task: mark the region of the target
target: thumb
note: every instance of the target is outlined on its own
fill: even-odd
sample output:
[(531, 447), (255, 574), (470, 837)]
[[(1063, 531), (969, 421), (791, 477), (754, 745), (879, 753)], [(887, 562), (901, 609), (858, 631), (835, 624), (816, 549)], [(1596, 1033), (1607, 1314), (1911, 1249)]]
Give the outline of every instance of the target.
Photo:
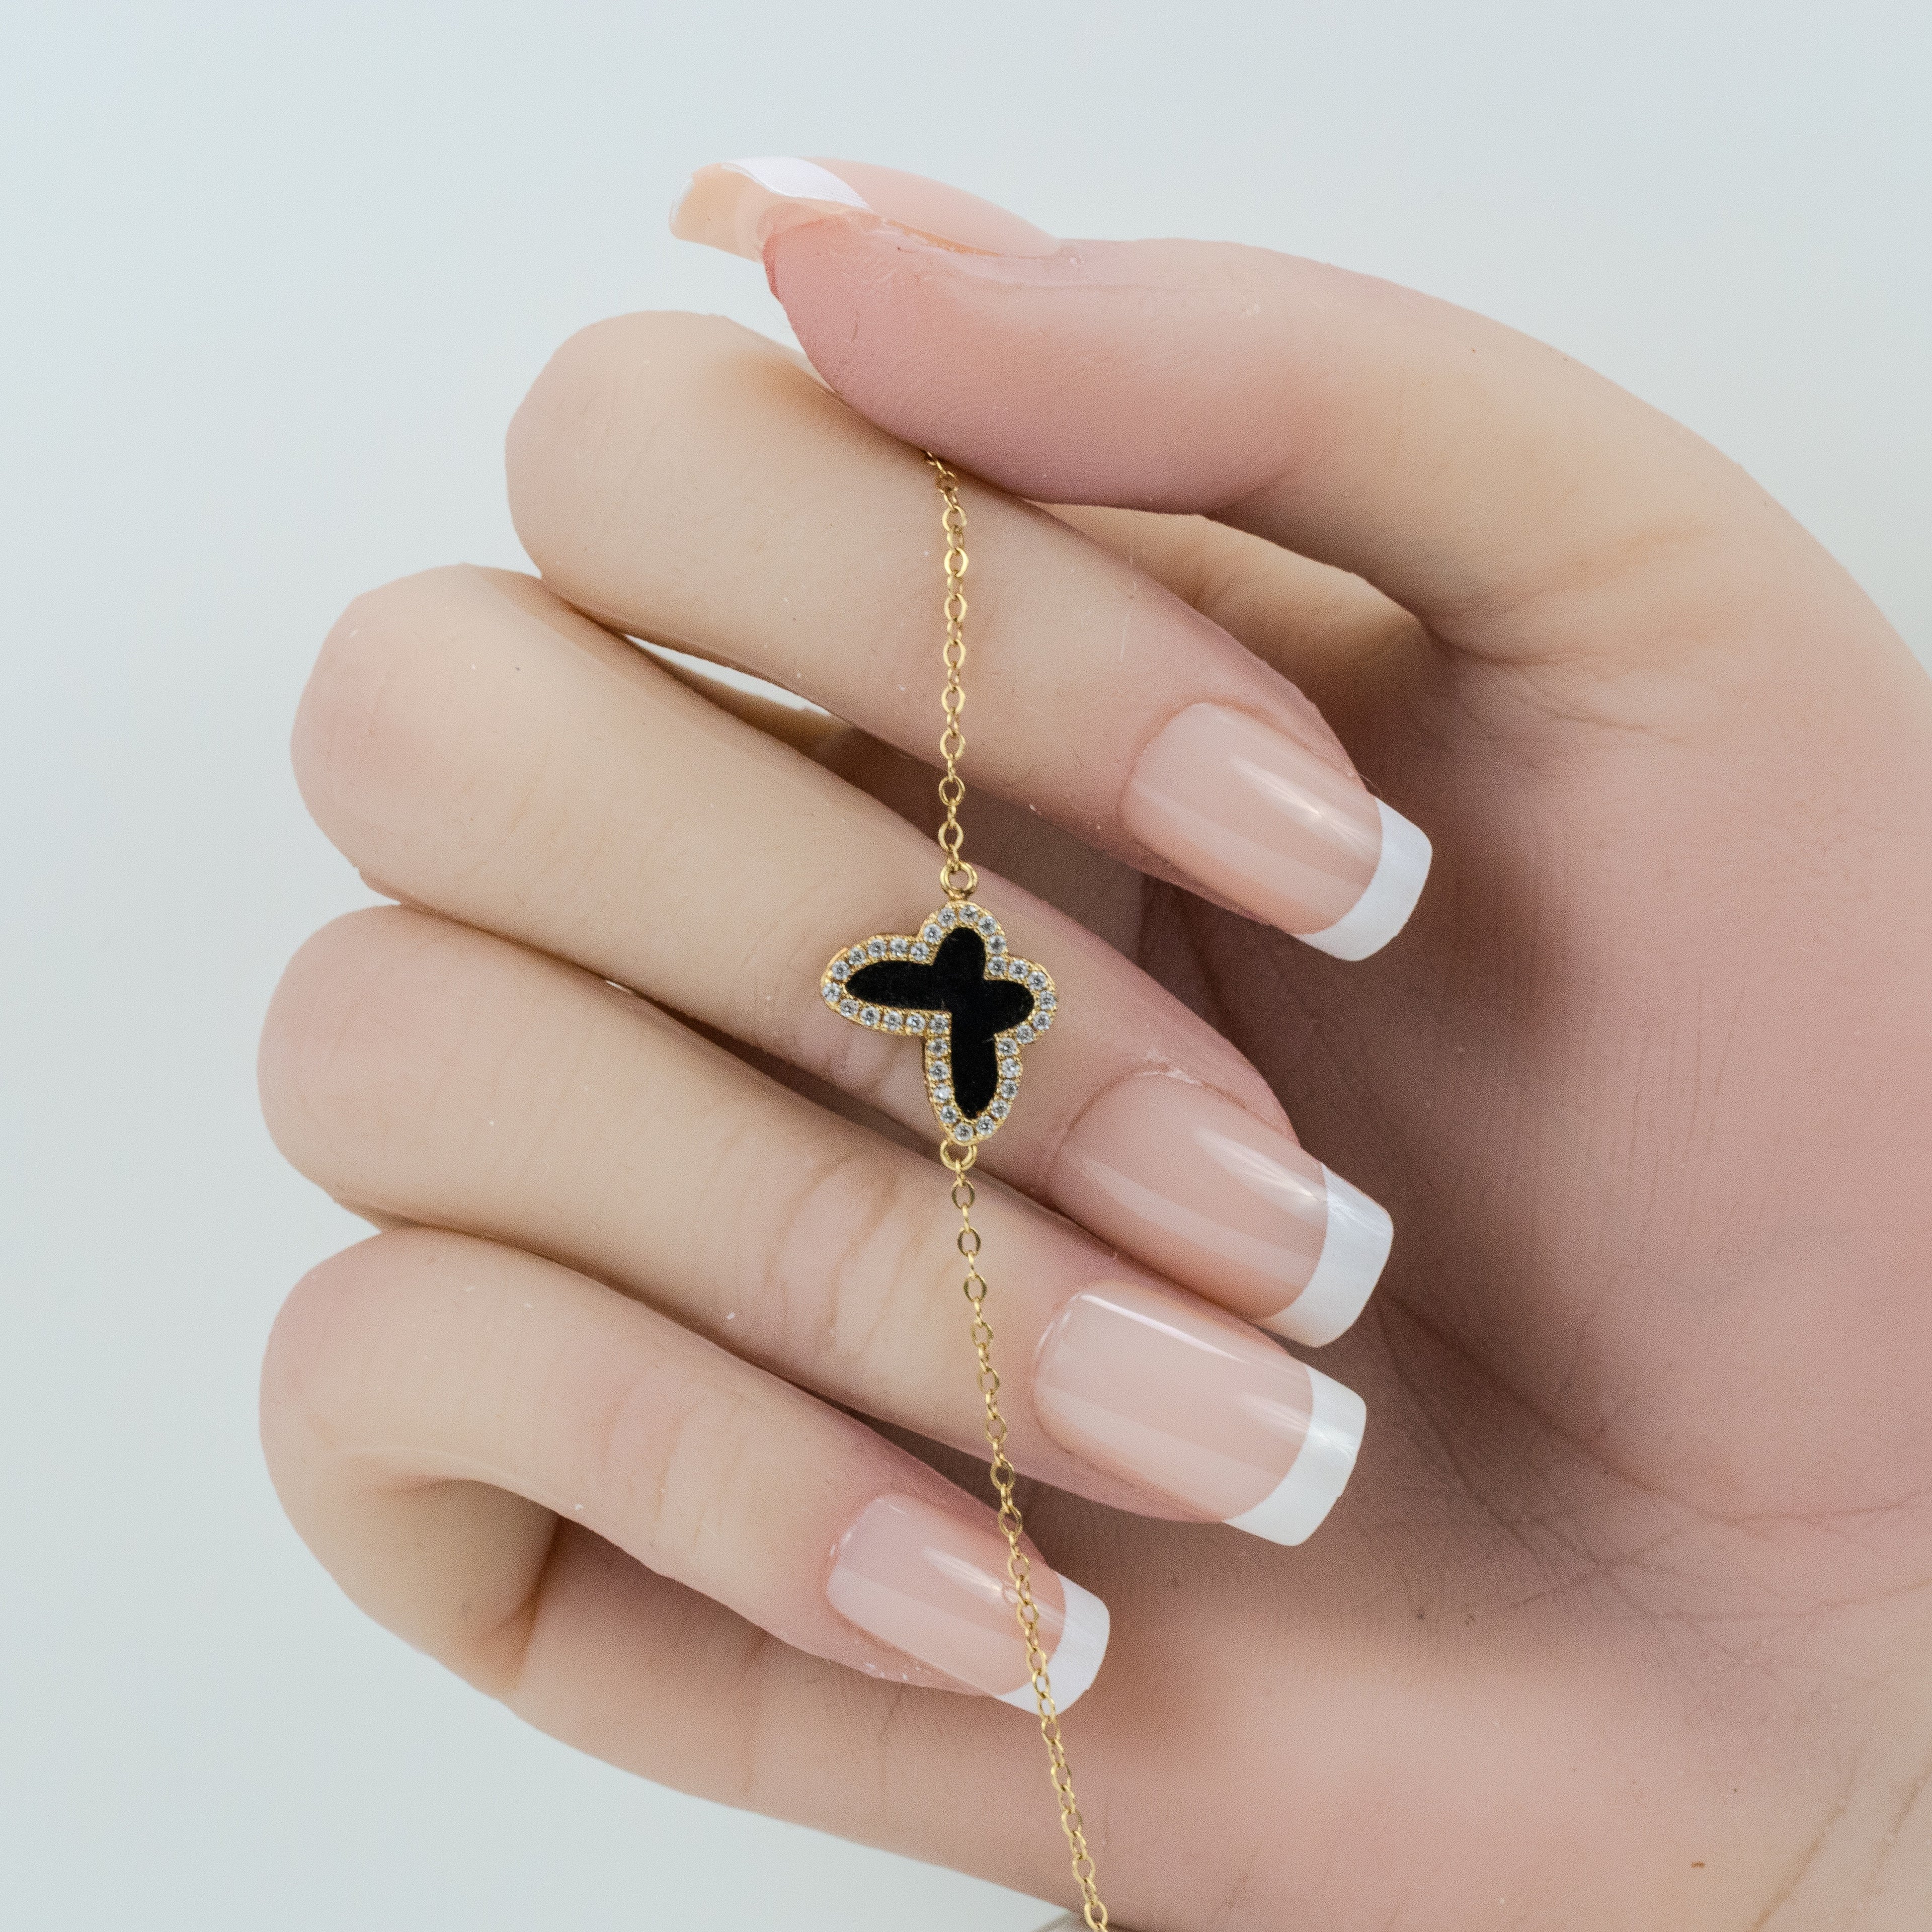
[(755, 159), (701, 170), (673, 214), (674, 232), (764, 260), (770, 283), (813, 365), (845, 402), (889, 432), (1034, 500), (1208, 513), (1366, 578), (1426, 621), (1440, 638), (1508, 653), (1514, 614), (1537, 607), (1533, 649), (1550, 644), (1552, 593), (1600, 574), (1603, 555), (1681, 560), (1769, 514), (1748, 480), (1689, 433), (1553, 350), (1469, 313), (1366, 276), (1251, 247), (1179, 240), (1062, 242), (976, 196), (898, 171), (838, 160)]

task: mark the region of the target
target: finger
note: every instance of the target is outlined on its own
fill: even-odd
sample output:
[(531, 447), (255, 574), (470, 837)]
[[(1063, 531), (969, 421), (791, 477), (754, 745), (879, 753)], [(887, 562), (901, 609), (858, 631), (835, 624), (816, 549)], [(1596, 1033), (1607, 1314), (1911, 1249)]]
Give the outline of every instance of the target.
[[(824, 1112), (592, 975), (465, 928), (400, 910), (352, 916), (313, 939), (291, 966), (272, 1006), (262, 1054), (264, 1111), (283, 1152), (329, 1192), (404, 1217), (511, 1241), (622, 1287), (746, 1358), (843, 1404), (972, 1453), (980, 1448), (985, 1419), (968, 1345), (957, 1213), (936, 1163)], [(1362, 1430), (1360, 1400), (1251, 1328), (1115, 1256), (1064, 1220), (988, 1183), (974, 1210), (993, 1288), (988, 1307), (1014, 1462), (1030, 1475), (1116, 1506), (1168, 1517), (1231, 1522), (1269, 1540), (1298, 1543), (1321, 1521), (1348, 1478)]]
[[(317, 821), (354, 862), (396, 895), (568, 958), (833, 1084), (929, 1136), (938, 1132), (916, 1051), (848, 1024), (821, 1003), (819, 976), (833, 953), (874, 932), (910, 930), (934, 904), (938, 848), (892, 813), (766, 736), (713, 709), (650, 662), (521, 578), (451, 571), (409, 580), (358, 601), (333, 633), (304, 698), (295, 739), (297, 774)], [(992, 1170), (1243, 1316), (1318, 1345), (1352, 1322), (1380, 1274), (1391, 1239), (1388, 1216), (1294, 1142), (1265, 1082), (1210, 1026), (1072, 921), (990, 877), (982, 884), (1022, 956), (1046, 962), (1059, 986), (1060, 1018), (1033, 1056), (1052, 1076), (1036, 1080), (985, 1155)]]
[[(1006, 1594), (1007, 1546), (990, 1513), (874, 1432), (647, 1310), (566, 1270), (507, 1249), (428, 1231), (378, 1236), (308, 1276), (281, 1312), (264, 1370), (263, 1430), (272, 1476), (296, 1526), (352, 1598), (385, 1624), (487, 1684), (513, 1684), (532, 1637), (560, 1522), (593, 1532), (657, 1574), (698, 1592), (796, 1648), (888, 1681), (988, 1696), (1031, 1710), (1028, 1664)], [(1032, 1570), (1057, 1700), (1070, 1704), (1091, 1684), (1106, 1650), (1108, 1616), (1100, 1601), (1039, 1562)]]
[(1413, 658), (1426, 644), (1416, 618), (1362, 579), (1208, 518), (1098, 506), (1053, 506), (1054, 514), (1180, 598), (1296, 684), (1348, 741), (1369, 724), (1366, 716), (1358, 719), (1366, 665), (1395, 658), (1404, 676)]
[[(942, 598), (940, 502), (920, 457), (865, 424), (771, 344), (715, 318), (644, 315), (588, 329), (559, 352), (517, 414), (508, 446), (512, 506), (524, 544), (558, 594), (615, 627), (758, 672), (889, 742), (930, 759), (938, 737)], [(968, 782), (1011, 796), (1146, 872), (1185, 884), (1348, 960), (1367, 956), (1400, 930), (1426, 874), (1427, 839), (1362, 783), (1328, 727), (1294, 688), (1196, 612), (1051, 514), (971, 483), (963, 485), (968, 554)]]
[(991, 481), (1035, 500), (1209, 512), (1369, 580), (1450, 642), (1485, 653), (1523, 658), (1561, 646), (1627, 660), (1643, 650), (1684, 653), (1696, 636), (1632, 626), (1633, 597), (1612, 593), (1605, 579), (1712, 610), (1743, 591), (1771, 554), (1787, 568), (1798, 548), (1829, 568), (1747, 477), (1688, 432), (1558, 352), (1481, 317), (1366, 277), (1251, 248), (1181, 241), (1054, 243), (955, 190), (888, 170), (838, 162), (733, 164), (700, 171), (673, 220), (676, 232), (764, 259), (772, 286), (815, 368), (854, 410), (915, 446), (937, 448)]

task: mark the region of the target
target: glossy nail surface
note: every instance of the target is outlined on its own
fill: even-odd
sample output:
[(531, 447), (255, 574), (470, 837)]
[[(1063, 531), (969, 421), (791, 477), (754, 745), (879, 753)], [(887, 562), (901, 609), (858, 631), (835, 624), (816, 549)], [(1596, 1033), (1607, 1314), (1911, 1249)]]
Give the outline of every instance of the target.
[(1339, 958), (1366, 958), (1395, 935), (1412, 910), (1429, 869), (1430, 842), (1415, 826), (1374, 799), (1359, 782), (1252, 716), (1222, 706), (1200, 704), (1179, 714), (1154, 737), (1139, 759), (1123, 800), (1123, 815), (1134, 836), (1218, 896)]
[(1061, 1144), (1051, 1181), (1055, 1204), (1095, 1232), (1121, 1245), (1237, 1314), (1294, 1341), (1316, 1346), (1334, 1340), (1356, 1319), (1381, 1274), (1393, 1233), (1389, 1217), (1374, 1202), (1245, 1108), (1213, 1090), (1177, 1077), (1144, 1073), (1116, 1084), (1089, 1106)]
[[(874, 1500), (857, 1518), (838, 1544), (826, 1587), (833, 1610), (860, 1629), (970, 1688), (1030, 1712), (1035, 1706), (1024, 1646), (1019, 1636), (1004, 1538), (990, 1523), (970, 1522), (920, 1499), (893, 1494)], [(1055, 1702), (1064, 1711), (1090, 1687), (1104, 1657), (1108, 1636), (1108, 1612), (1100, 1599), (1036, 1560), (1030, 1574)]]
[(1297, 1360), (1249, 1326), (1216, 1310), (1135, 1283), (1099, 1285), (1074, 1297), (1044, 1335), (1036, 1361), (1034, 1405), (1047, 1431), (1072, 1453), (1168, 1497), (1207, 1519), (1222, 1520), (1274, 1542), (1299, 1544), (1322, 1522), (1348, 1479), (1363, 1433), (1366, 1408), (1354, 1392)]
[(773, 236), (801, 221), (856, 216), (874, 218), (944, 247), (976, 254), (1038, 257), (1057, 253), (1058, 240), (1002, 208), (957, 188), (896, 170), (830, 158), (760, 157), (712, 164), (695, 172), (671, 213), (671, 230), (677, 236), (757, 260)]

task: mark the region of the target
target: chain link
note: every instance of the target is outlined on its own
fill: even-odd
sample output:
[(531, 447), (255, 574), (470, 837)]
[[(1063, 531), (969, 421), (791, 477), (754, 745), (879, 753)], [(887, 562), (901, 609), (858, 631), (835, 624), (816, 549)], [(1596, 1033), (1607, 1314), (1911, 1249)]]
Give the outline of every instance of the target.
[(944, 561), (947, 589), (944, 608), (946, 633), (942, 655), (946, 678), (942, 699), (945, 722), (938, 746), (946, 768), (937, 789), (945, 814), (937, 837), (945, 857), (939, 875), (950, 901), (956, 904), (970, 898), (976, 888), (977, 872), (961, 856), (964, 833), (958, 814), (966, 790), (958, 768), (967, 746), (959, 722), (965, 698), (962, 679), (966, 655), (964, 625), (968, 608), (962, 585), (970, 560), (963, 545), (966, 518), (958, 495), (957, 478), (939, 458), (928, 452), (926, 459), (934, 471), (943, 503), (942, 528), (947, 544)]
[[(990, 1453), (990, 1477), (998, 1500), (998, 1522), (1009, 1549), (1007, 1569), (1053, 1787), (1088, 1932), (1109, 1932), (1108, 1911), (1097, 1888), (1096, 1866), (1087, 1841), (1039, 1630), (1040, 1611), (1032, 1590), (1030, 1562), (1024, 1546), (1023, 1516), (1016, 1498), (1017, 1473), (1006, 1451), (1008, 1430), (998, 1400), (1000, 1381), (991, 1356), (994, 1334), (984, 1312), (988, 1286), (979, 1268), (981, 1238), (970, 1216), (977, 1196), (969, 1173), (976, 1162), (977, 1147), (941, 1142), (938, 1156), (952, 1177), (951, 1196), (961, 1221), (955, 1244), (966, 1267), (962, 1287), (971, 1315), (970, 1336), (977, 1360), (977, 1384), (984, 1406), (983, 1431)], [(939, 745), (946, 768), (938, 790), (946, 815), (938, 838), (945, 856), (940, 877), (950, 898), (956, 903), (970, 896), (976, 886), (976, 872), (962, 856), (963, 832), (957, 814), (965, 788), (957, 768), (966, 747), (958, 722), (964, 698), (962, 677), (965, 658), (964, 622), (968, 607), (962, 586), (968, 561), (962, 542), (966, 524), (954, 475), (939, 458), (927, 452), (945, 506), (941, 522), (946, 536), (944, 728)]]
[(1024, 1544), (1024, 1521), (1016, 1496), (1017, 1473), (1006, 1453), (1007, 1427), (998, 1399), (1001, 1382), (991, 1359), (994, 1331), (985, 1317), (987, 1282), (980, 1270), (980, 1238), (970, 1216), (976, 1193), (968, 1173), (976, 1161), (977, 1147), (940, 1144), (940, 1157), (952, 1175), (952, 1198), (962, 1220), (956, 1245), (966, 1265), (962, 1288), (971, 1311), (970, 1337), (977, 1360), (977, 1380), (984, 1408), (983, 1430), (991, 1454), (990, 1475), (998, 1501), (998, 1522), (1009, 1546), (1008, 1573), (1049, 1766), (1049, 1773), (1070, 1856), (1072, 1874), (1082, 1897), (1084, 1921), (1091, 1932), (1108, 1932), (1108, 1912), (1097, 1888), (1095, 1863), (1087, 1841), (1039, 1630), (1039, 1610), (1031, 1588), (1030, 1562)]

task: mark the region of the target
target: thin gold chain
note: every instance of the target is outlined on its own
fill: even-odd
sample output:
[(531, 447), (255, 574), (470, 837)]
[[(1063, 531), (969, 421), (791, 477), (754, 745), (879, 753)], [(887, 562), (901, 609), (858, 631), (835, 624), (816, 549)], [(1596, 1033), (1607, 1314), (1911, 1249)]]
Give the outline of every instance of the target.
[(957, 478), (940, 459), (928, 452), (926, 458), (934, 472), (943, 502), (942, 529), (947, 544), (944, 561), (947, 588), (944, 608), (946, 631), (942, 655), (946, 677), (942, 700), (945, 723), (938, 744), (946, 770), (937, 787), (944, 816), (937, 837), (945, 857), (940, 872), (942, 886), (954, 904), (969, 898), (976, 888), (977, 872), (961, 856), (964, 833), (958, 814), (966, 790), (958, 768), (967, 746), (959, 721), (965, 698), (962, 680), (966, 652), (964, 626), (968, 606), (962, 585), (969, 562), (963, 544), (966, 518), (958, 495)]
[[(998, 1522), (1009, 1547), (1007, 1569), (1061, 1823), (1089, 1932), (1108, 1932), (1108, 1912), (1097, 1888), (1095, 1863), (1088, 1844), (1039, 1631), (1040, 1612), (1031, 1587), (1030, 1562), (1024, 1544), (1024, 1520), (1015, 1495), (1018, 1474), (1006, 1453), (1007, 1428), (998, 1400), (1000, 1382), (991, 1358), (994, 1332), (984, 1313), (988, 1286), (977, 1264), (982, 1243), (970, 1215), (977, 1196), (969, 1173), (976, 1161), (977, 1147), (940, 1142), (938, 1156), (952, 1177), (951, 1197), (961, 1218), (956, 1245), (966, 1266), (962, 1288), (971, 1311), (970, 1337), (977, 1360), (977, 1384), (983, 1401), (983, 1431), (990, 1452), (990, 1476), (998, 1499)], [(938, 788), (946, 816), (938, 838), (945, 855), (940, 880), (955, 902), (969, 897), (976, 886), (976, 872), (962, 856), (963, 832), (957, 814), (965, 790), (957, 767), (966, 747), (958, 722), (964, 697), (962, 678), (965, 656), (964, 623), (967, 606), (962, 586), (968, 560), (962, 544), (966, 521), (953, 473), (928, 452), (944, 505), (942, 522), (946, 537), (945, 728), (939, 743), (946, 769)]]

